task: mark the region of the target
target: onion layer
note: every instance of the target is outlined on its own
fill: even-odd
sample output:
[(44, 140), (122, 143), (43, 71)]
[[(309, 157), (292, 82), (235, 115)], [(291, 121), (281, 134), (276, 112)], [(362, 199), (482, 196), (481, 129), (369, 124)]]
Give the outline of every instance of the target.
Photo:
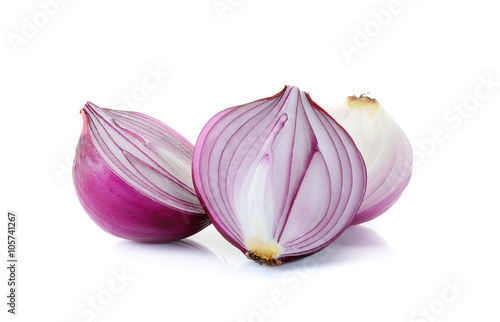
[(309, 95), (295, 87), (286, 86), (281, 92), (270, 98), (227, 109), (215, 115), (204, 127), (195, 146), (193, 165), (193, 177), (195, 189), (206, 211), (217, 230), (230, 242), (250, 258), (262, 264), (273, 265), (310, 255), (324, 248), (337, 238), (350, 224), (362, 201), (366, 187), (366, 169), (361, 155), (350, 136), (326, 113), (310, 99)]
[(362, 204), (352, 223), (357, 224), (368, 221), (380, 215), (390, 208), (399, 198), (411, 179), (413, 155), (410, 143), (404, 132), (379, 103), (374, 99), (362, 95), (359, 97), (351, 96), (342, 104), (331, 108), (327, 110), (351, 135), (364, 158), (367, 170), (367, 187), (365, 196)]
[(84, 122), (83, 129), (77, 149), (73, 169), (74, 185), (81, 204), (92, 220), (104, 230), (118, 237), (145, 242), (162, 242), (182, 239), (199, 231), (210, 224), (194, 191), (191, 174), (193, 147), (189, 142), (169, 127), (154, 119), (140, 113), (102, 109), (89, 102), (81, 111)]

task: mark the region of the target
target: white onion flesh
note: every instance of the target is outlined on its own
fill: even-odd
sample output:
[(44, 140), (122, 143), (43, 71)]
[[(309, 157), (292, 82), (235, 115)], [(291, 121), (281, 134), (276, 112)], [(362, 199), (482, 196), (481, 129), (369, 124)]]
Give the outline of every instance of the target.
[(363, 156), (367, 171), (367, 188), (363, 202), (352, 224), (359, 224), (375, 218), (389, 209), (399, 198), (408, 184), (411, 177), (413, 156), (411, 145), (407, 137), (401, 128), (376, 100), (363, 95), (359, 97), (349, 96), (344, 103), (327, 109), (328, 113), (348, 131)]

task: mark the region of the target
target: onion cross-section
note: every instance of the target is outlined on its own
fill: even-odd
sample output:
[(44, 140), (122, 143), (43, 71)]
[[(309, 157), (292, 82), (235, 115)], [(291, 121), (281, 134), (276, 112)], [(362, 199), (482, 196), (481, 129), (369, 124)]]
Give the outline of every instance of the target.
[(204, 127), (195, 146), (193, 162), (193, 178), (195, 189), (206, 212), (217, 229), (226, 239), (250, 258), (261, 264), (276, 265), (313, 254), (332, 243), (350, 224), (362, 201), (366, 187), (366, 170), (362, 156), (348, 133), (322, 109), (310, 99), (309, 95), (295, 87), (286, 86), (282, 91), (274, 96), (224, 110), (213, 117)]

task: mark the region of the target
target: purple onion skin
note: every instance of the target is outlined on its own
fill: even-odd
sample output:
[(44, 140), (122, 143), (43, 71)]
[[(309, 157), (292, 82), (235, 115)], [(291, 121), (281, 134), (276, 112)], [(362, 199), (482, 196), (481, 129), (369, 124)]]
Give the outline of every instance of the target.
[(206, 215), (187, 213), (166, 206), (153, 200), (131, 187), (113, 172), (109, 168), (103, 161), (92, 144), (84, 128), (77, 147), (73, 172), (73, 179), (77, 195), (83, 207), (91, 219), (106, 232), (118, 237), (140, 242), (168, 242), (182, 239), (197, 233), (211, 223)]
[(411, 178), (411, 170), (405, 182), (390, 196), (377, 202), (370, 206), (357, 213), (352, 222), (351, 225), (361, 224), (376, 218), (385, 212), (393, 206), (398, 200), (401, 196), (403, 192), (406, 188)]

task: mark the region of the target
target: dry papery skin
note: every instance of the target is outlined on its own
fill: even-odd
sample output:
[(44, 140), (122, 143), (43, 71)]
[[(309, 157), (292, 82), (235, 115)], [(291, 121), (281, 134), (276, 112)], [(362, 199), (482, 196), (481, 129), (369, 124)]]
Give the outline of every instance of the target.
[(366, 95), (370, 93), (365, 93), (367, 94), (363, 94), (358, 97), (354, 95), (347, 97), (347, 101), (348, 105), (352, 108), (371, 108), (375, 111), (378, 108), (379, 104), (377, 100)]

